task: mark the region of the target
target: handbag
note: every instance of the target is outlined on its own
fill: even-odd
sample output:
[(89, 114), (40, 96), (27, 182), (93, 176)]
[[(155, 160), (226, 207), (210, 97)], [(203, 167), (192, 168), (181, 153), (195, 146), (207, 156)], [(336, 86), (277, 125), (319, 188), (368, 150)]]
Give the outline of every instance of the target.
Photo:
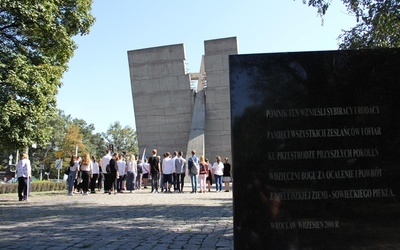
[(70, 171), (70, 167), (68, 166), (65, 171), (64, 173), (65, 175), (69, 175)]

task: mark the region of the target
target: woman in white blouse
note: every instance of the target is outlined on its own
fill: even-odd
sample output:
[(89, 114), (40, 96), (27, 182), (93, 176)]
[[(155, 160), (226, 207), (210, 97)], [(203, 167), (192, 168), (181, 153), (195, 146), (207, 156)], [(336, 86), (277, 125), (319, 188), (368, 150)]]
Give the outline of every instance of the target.
[(137, 163), (134, 155), (130, 154), (129, 153), (128, 159), (126, 165), (126, 188), (132, 193), (135, 188), (135, 184), (136, 182), (135, 178), (137, 174)]
[(216, 185), (216, 192), (221, 192), (222, 190), (222, 179), (224, 166), (222, 162), (221, 163), (221, 158), (220, 156), (216, 156), (216, 162), (213, 164), (212, 169), (214, 174)]
[(89, 181), (92, 177), (92, 163), (90, 157), (90, 156), (87, 152), (83, 158), (82, 161), (80, 168), (81, 175), (82, 181), (82, 185), (83, 195), (88, 195)]
[(28, 189), (29, 180), (31, 177), (31, 166), (30, 161), (28, 158), (28, 154), (24, 153), (21, 154), (21, 159), (18, 163), (16, 167), (17, 174), (18, 180), (18, 191), (19, 201), (26, 200), (27, 200), (29, 190)]

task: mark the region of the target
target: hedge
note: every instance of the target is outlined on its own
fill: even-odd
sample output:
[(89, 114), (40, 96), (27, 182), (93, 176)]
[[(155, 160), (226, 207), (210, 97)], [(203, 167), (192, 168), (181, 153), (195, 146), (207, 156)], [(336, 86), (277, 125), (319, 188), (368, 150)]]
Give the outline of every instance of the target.
[[(40, 182), (35, 182), (31, 183), (30, 190), (32, 192), (56, 191), (60, 191), (68, 189), (65, 181), (58, 182), (46, 181), (38, 181)], [(18, 191), (18, 183), (10, 183), (12, 184), (6, 183), (8, 184), (0, 184), (0, 194), (13, 193), (17, 193)]]

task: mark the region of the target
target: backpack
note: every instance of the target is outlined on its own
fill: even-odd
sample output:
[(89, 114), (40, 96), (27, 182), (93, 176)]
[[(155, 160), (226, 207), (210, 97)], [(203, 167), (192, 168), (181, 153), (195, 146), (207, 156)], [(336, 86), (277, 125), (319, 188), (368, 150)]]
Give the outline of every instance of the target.
[(194, 164), (192, 159), (191, 156), (188, 160), (188, 167), (191, 168), (192, 168), (192, 167)]
[[(199, 166), (197, 162), (194, 162), (192, 158), (189, 158), (189, 164), (190, 171), (193, 175), (197, 175), (199, 172)], [(191, 168), (190, 166), (191, 164), (192, 166)]]

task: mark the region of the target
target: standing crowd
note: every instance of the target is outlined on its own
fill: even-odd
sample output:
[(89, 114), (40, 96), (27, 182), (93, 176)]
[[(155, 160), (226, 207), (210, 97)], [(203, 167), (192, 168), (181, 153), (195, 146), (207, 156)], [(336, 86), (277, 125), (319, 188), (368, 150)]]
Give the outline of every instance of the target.
[(222, 192), (223, 182), (225, 192), (230, 192), (231, 173), (231, 166), (228, 162), (228, 158), (225, 158), (223, 164), (220, 156), (216, 156), (214, 164), (210, 164), (209, 160), (203, 156), (197, 157), (195, 150), (192, 150), (191, 155), (187, 160), (183, 158), (183, 151), (178, 151), (165, 153), (162, 158), (157, 154), (157, 150), (153, 148), (152, 156), (143, 160), (137, 159), (133, 154), (122, 155), (115, 153), (111, 154), (109, 150), (106, 150), (106, 154), (98, 162), (95, 156), (90, 157), (90, 154), (85, 154), (83, 158), (76, 156), (72, 156), (67, 170), (68, 176), (68, 195), (72, 196), (76, 193), (81, 193), (87, 195), (103, 189), (104, 193), (113, 194), (122, 193), (125, 191), (133, 192), (138, 189), (147, 189), (150, 181), (151, 189), (151, 193), (157, 193), (161, 192), (168, 193), (183, 193), (186, 173), (189, 174), (191, 186), (191, 193), (203, 193), (210, 192), (214, 179), (216, 192)]

